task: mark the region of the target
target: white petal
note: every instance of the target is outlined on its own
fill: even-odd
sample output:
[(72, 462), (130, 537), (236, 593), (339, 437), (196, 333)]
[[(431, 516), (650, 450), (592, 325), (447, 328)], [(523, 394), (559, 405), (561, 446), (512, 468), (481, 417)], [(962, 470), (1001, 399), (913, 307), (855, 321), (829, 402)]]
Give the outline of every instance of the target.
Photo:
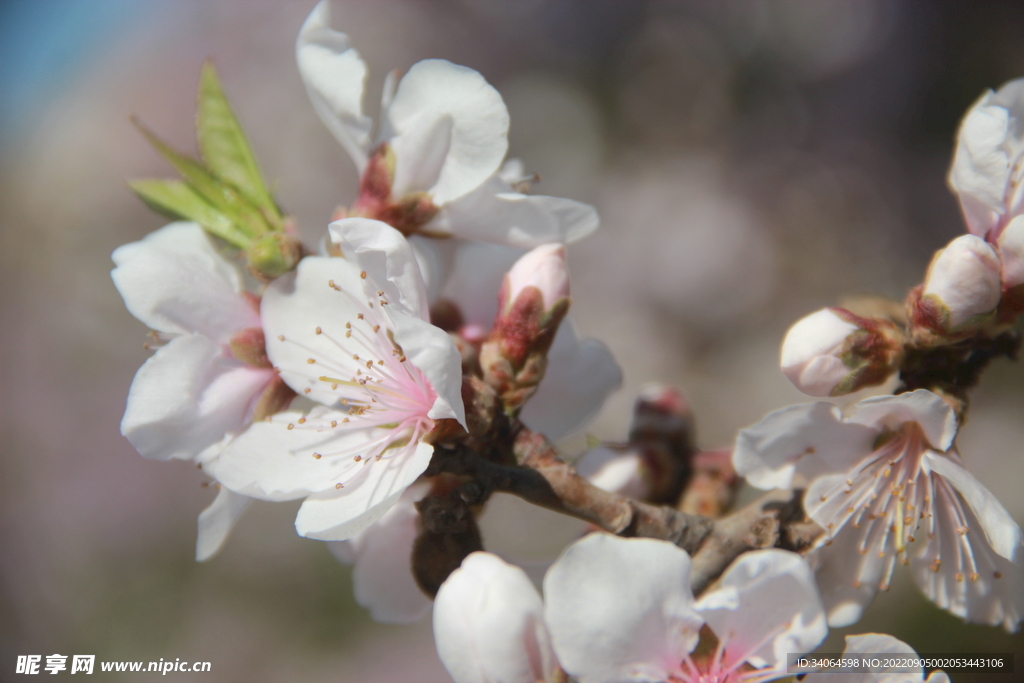
[(939, 606), (970, 622), (1004, 626), (1008, 631), (1015, 631), (1024, 617), (1024, 568), (998, 554), (989, 543), (982, 523), (975, 515), (972, 508), (946, 478), (932, 474), (932, 515), (927, 519), (923, 545), (911, 557), (911, 567), (915, 580), (924, 593)]
[(153, 329), (163, 332), (184, 334), (196, 332), (206, 335), (218, 343), (226, 343), (237, 329), (260, 326), (260, 319), (255, 309), (241, 294), (240, 278), (234, 268), (217, 253), (200, 227), (190, 223), (175, 223), (155, 232), (144, 240), (119, 247), (111, 256), (117, 266), (111, 275), (129, 310), (135, 317)]
[(454, 121), (450, 114), (426, 111), (409, 119), (406, 123), (406, 132), (395, 136), (389, 140), (395, 159), (395, 170), (391, 196), (398, 198), (410, 193), (421, 192), (434, 187), (439, 180), (451, 146)]
[(460, 241), (453, 239), (440, 239), (430, 238), (416, 234), (409, 237), (408, 241), (423, 277), (428, 302), (431, 306), (440, 299), (453, 268), (455, 255)]
[(1012, 561), (1024, 564), (1024, 540), (1021, 529), (994, 495), (987, 489), (967, 470), (948, 456), (928, 450), (923, 457), (922, 465), (925, 470), (933, 472), (946, 478), (960, 494), (980, 523), (988, 543), (1001, 556)]
[[(331, 405), (340, 399), (338, 393), (331, 390), (330, 384), (319, 380), (324, 375), (345, 379), (355, 376), (361, 367), (352, 355), (367, 354), (363, 347), (346, 339), (346, 323), (359, 324), (360, 303), (365, 306), (363, 283), (356, 266), (344, 258), (308, 257), (301, 260), (296, 271), (278, 278), (269, 285), (263, 296), (261, 310), (265, 332), (267, 354), (274, 366), (282, 370), (281, 377), (293, 390), (325, 405)], [(390, 353), (384, 349), (373, 349), (379, 353)], [(339, 290), (330, 287), (332, 281)]]
[(329, 0), (322, 0), (306, 20), (299, 33), (296, 48), (296, 54), (300, 72), (317, 114), (350, 155), (360, 170), (365, 166), (370, 146), (371, 119), (363, 114), (363, 96), (368, 69), (360, 56), (350, 45), (347, 35), (331, 28), (332, 14)]
[(476, 552), (469, 555), (441, 587), (435, 599), (433, 627), (438, 654), (455, 683), (531, 683), (553, 680), (557, 664), (542, 617), (543, 608), (540, 596), (524, 572), (489, 553)]
[(998, 243), (1002, 269), (1001, 276), (1004, 289), (1008, 289), (1024, 283), (1024, 214), (1014, 218), (999, 236)]
[(957, 431), (956, 416), (951, 407), (937, 395), (927, 390), (919, 389), (914, 391), (893, 396), (879, 396), (866, 399), (856, 405), (848, 422), (867, 425), (876, 429), (896, 430), (905, 422), (917, 422), (921, 427), (928, 442), (937, 450), (944, 451), (950, 447)]
[[(876, 543), (864, 540), (865, 530), (856, 528), (851, 523), (839, 530), (830, 543), (813, 551), (812, 560), (816, 568), (816, 578), (822, 601), (828, 617), (828, 625), (834, 628), (844, 627), (857, 622), (874, 599), (886, 568), (886, 559), (878, 556)], [(866, 552), (859, 552), (862, 547), (867, 548)]]
[(1009, 180), (1011, 162), (1003, 146), (1007, 136), (1009, 124), (1008, 112), (1002, 107), (990, 105), (991, 91), (982, 96), (963, 119), (958, 135), (958, 143), (949, 177), (949, 183), (960, 196), (963, 209), (972, 233), (982, 237), (994, 226), (996, 217), (1005, 211), (1004, 197)]
[(601, 341), (594, 339), (579, 340), (571, 321), (566, 318), (561, 324), (549, 351), (547, 369), (536, 394), (528, 401), (521, 414), (524, 424), (555, 441), (582, 428), (599, 412), (608, 396), (622, 385), (622, 372), (609, 350)]
[(226, 434), (236, 433), (244, 428), (254, 401), (273, 377), (273, 372), (246, 366), (235, 360), (223, 356), (222, 348), (201, 335), (188, 335), (175, 338), (155, 353), (138, 371), (129, 392), (125, 413), (121, 423), (121, 431), (143, 456), (157, 459), (192, 458), (211, 445), (222, 440)]
[(400, 308), (407, 314), (429, 321), (429, 309), (423, 277), (413, 251), (405, 237), (397, 230), (383, 222), (364, 218), (349, 218), (332, 223), (329, 227), (332, 240), (341, 246), (345, 257), (354, 264), (356, 272), (367, 272), (367, 277), (361, 279), (367, 296), (376, 301), (378, 291), (383, 291), (389, 306)]
[(465, 427), (465, 411), (461, 395), (462, 379), (462, 364), (461, 355), (449, 334), (421, 319), (396, 313), (391, 316), (394, 326), (394, 337), (411, 363), (423, 373), (437, 394), (435, 401), (427, 416), (433, 419), (454, 418)]
[[(450, 142), (435, 182), (430, 187), (411, 187), (406, 189), (429, 191), (436, 205), (441, 206), (475, 189), (497, 170), (507, 150), (508, 113), (500, 96), (476, 71), (441, 60), (425, 60), (414, 65), (402, 79), (386, 113), (387, 137), (410, 134), (417, 127), (434, 128), (442, 117), (451, 117)], [(396, 151), (396, 174), (401, 173), (403, 165), (417, 166), (425, 160), (400, 158)]]
[(787, 407), (768, 414), (761, 422), (738, 433), (733, 453), (733, 464), (739, 474), (754, 486), (766, 490), (806, 485), (817, 476), (846, 469), (870, 451), (876, 431), (862, 426), (843, 422), (837, 408), (826, 401)]
[(780, 366), (787, 378), (801, 391), (812, 396), (823, 397), (831, 395), (833, 391), (851, 371), (838, 356), (847, 338), (859, 328), (838, 316), (831, 308), (825, 308), (808, 315), (798, 321), (788, 330), (781, 345)]
[(927, 271), (922, 295), (939, 301), (948, 315), (948, 325), (950, 329), (962, 329), (967, 325), (978, 326), (996, 307), (1001, 297), (1000, 260), (994, 249), (982, 238), (971, 234), (958, 237), (936, 253)]
[(430, 608), (431, 602), (415, 582), (411, 570), (411, 556), (417, 533), (418, 514), (414, 503), (427, 492), (422, 486), (416, 485), (407, 489), (405, 495), (377, 521), (353, 539), (357, 548), (354, 560), (353, 581), (355, 601), (369, 610), (374, 620), (382, 623), (403, 624), (416, 622), (425, 616)]
[(433, 451), (433, 445), (419, 442), (413, 452), (376, 461), (372, 460), (365, 465), (365, 472), (340, 490), (334, 488), (309, 496), (302, 505), (296, 518), (296, 528), (300, 535), (321, 540), (343, 540), (353, 537), (381, 518), (398, 500), (407, 487), (411, 485), (426, 468), (430, 461)]
[(734, 662), (738, 659), (748, 662), (757, 668), (769, 668), (785, 671), (787, 653), (806, 653), (815, 649), (827, 633), (825, 615), (810, 568), (800, 555), (780, 550), (763, 550), (743, 554), (727, 570), (714, 590), (707, 592), (695, 605), (695, 609), (724, 645), (726, 661)]
[(478, 189), (446, 205), (426, 228), (429, 230), (468, 239), (505, 244), (518, 247), (529, 248), (549, 242), (572, 243), (593, 233), (600, 224), (597, 213), (593, 206), (567, 199), (538, 195), (527, 195), (511, 191), (509, 184), (497, 174)]
[[(844, 658), (860, 655), (905, 655), (916, 658), (917, 652), (906, 643), (886, 634), (869, 633), (867, 634), (846, 636), (846, 646), (843, 653)], [(918, 672), (888, 673), (811, 673), (804, 679), (804, 683), (921, 683), (924, 679), (923, 670)], [(929, 678), (929, 683), (938, 683), (943, 680), (944, 674), (938, 672)]]
[(231, 530), (242, 514), (250, 506), (251, 498), (237, 494), (221, 485), (217, 496), (211, 505), (200, 514), (198, 520), (198, 532), (196, 548), (196, 560), (201, 562), (210, 559), (221, 549)]
[(702, 620), (694, 610), (690, 581), (690, 558), (684, 551), (668, 542), (649, 539), (624, 539), (596, 532), (570, 546), (550, 569), (544, 580), (545, 619), (551, 632), (556, 652), (566, 671), (586, 683), (608, 683), (624, 681), (662, 681), (680, 670), (679, 665), (696, 644)]
[[(295, 410), (278, 413), (271, 422), (257, 422), (226, 446), (219, 456), (203, 466), (205, 470), (225, 485), (239, 493), (266, 500), (290, 500), (321, 491), (335, 491), (336, 483), (347, 481), (380, 463), (364, 461), (353, 462), (353, 454), (359, 454), (368, 444), (390, 433), (387, 429), (348, 428), (342, 422), (348, 414), (341, 411), (330, 411), (320, 407), (306, 413)], [(321, 427), (333, 419), (340, 425), (334, 429)], [(298, 422), (301, 417), (311, 420), (304, 426)], [(321, 453), (321, 458), (314, 457), (314, 453)]]

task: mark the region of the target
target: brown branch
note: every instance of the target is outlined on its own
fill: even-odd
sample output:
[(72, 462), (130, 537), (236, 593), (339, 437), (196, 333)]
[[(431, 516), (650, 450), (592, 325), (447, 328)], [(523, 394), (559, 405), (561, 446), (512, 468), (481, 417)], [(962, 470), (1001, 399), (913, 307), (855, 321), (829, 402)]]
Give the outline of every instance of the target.
[(799, 490), (776, 490), (767, 493), (741, 509), (715, 522), (711, 532), (693, 557), (691, 575), (691, 583), (695, 595), (699, 595), (716, 580), (739, 555), (750, 550), (778, 547), (796, 552), (800, 552), (808, 548), (823, 531), (818, 525), (804, 519), (801, 501), (803, 492)]

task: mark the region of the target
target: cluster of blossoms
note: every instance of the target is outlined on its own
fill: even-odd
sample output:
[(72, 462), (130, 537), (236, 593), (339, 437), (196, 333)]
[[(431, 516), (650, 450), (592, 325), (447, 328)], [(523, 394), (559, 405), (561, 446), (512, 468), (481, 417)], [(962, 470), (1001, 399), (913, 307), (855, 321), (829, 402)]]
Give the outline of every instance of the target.
[[(867, 310), (824, 308), (793, 325), (782, 345), (782, 370), (799, 388), (813, 396), (840, 396), (900, 376), (895, 395), (867, 398), (846, 414), (827, 401), (787, 408), (740, 432), (733, 448), (701, 451), (693, 444), (693, 420), (686, 397), (669, 387), (651, 386), (639, 397), (627, 443), (597, 445), (569, 466), (550, 443), (584, 427), (622, 380), (620, 371), (603, 343), (577, 337), (571, 322), (566, 246), (598, 229), (596, 211), (576, 201), (534, 194), (518, 160), (505, 160), (509, 117), (500, 95), (474, 70), (430, 59), (385, 82), (378, 126), (362, 112), (367, 68), (324, 1), (308, 17), (298, 37), (297, 59), (315, 111), (358, 167), (361, 177), (352, 205), (339, 207), (316, 246), (304, 245), (270, 194), (211, 67), (203, 67), (197, 127), (202, 160), (186, 158), (142, 130), (183, 179), (136, 181), (131, 187), (155, 209), (182, 219), (114, 252), (114, 281), (130, 312), (152, 329), (154, 355), (140, 368), (130, 389), (121, 431), (146, 458), (191, 460), (215, 481), (220, 493), (199, 518), (197, 560), (213, 557), (251, 500), (303, 500), (294, 524), (304, 537), (327, 541), (338, 560), (353, 564), (355, 598), (382, 622), (408, 622), (432, 612), (439, 655), (457, 683), (493, 681), (669, 681), (673, 683), (767, 681), (792, 676), (786, 654), (813, 652), (831, 627), (853, 624), (899, 564), (906, 564), (929, 599), (969, 621), (1016, 629), (1024, 615), (1024, 538), (1009, 513), (966, 469), (954, 441), (966, 413), (966, 393), (987, 361), (1017, 348), (1011, 324), (1024, 308), (1024, 213), (1020, 191), (1024, 84), (1013, 83), (979, 101), (965, 119), (951, 176), (971, 231), (940, 251), (904, 306), (876, 302)], [(551, 564), (544, 579), (544, 601), (522, 570), (483, 550), (477, 519), (494, 491), (508, 492), (595, 526)], [(911, 647), (886, 635), (850, 636), (849, 652), (912, 652)], [(730, 510), (740, 480), (773, 493), (740, 510)], [(920, 671), (900, 680), (925, 681)], [(861, 681), (891, 680), (869, 673)]]

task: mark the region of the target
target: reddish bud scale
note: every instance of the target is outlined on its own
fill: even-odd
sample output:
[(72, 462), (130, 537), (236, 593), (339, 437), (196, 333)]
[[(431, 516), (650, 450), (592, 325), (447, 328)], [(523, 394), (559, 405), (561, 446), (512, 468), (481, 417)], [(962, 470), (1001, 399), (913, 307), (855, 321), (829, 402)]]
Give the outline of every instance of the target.
[[(516, 370), (522, 368), (531, 353), (547, 354), (559, 325), (567, 313), (570, 301), (567, 297), (554, 302), (549, 310), (545, 312), (543, 295), (537, 287), (527, 286), (519, 294), (515, 301), (496, 317), (490, 340), (499, 342), (503, 358), (507, 359)], [(505, 297), (507, 281), (499, 295), (499, 301)]]
[(273, 367), (266, 353), (265, 335), (261, 328), (253, 327), (240, 330), (234, 334), (228, 344), (232, 355), (242, 362), (253, 367), (269, 369)]
[(894, 323), (884, 318), (860, 316), (844, 308), (832, 307), (831, 311), (842, 320), (860, 328), (848, 336), (841, 355), (847, 358), (846, 365), (851, 368), (859, 368), (858, 372), (852, 374), (834, 389), (833, 395), (844, 395), (865, 387), (881, 384), (893, 373), (903, 355), (904, 336)]
[(395, 161), (393, 153), (387, 143), (382, 143), (369, 159), (365, 170), (360, 180), (359, 196), (348, 215), (366, 217), (387, 223), (407, 236), (415, 233), (434, 218), (438, 211), (429, 195), (421, 192), (408, 194), (396, 200), (392, 195)]

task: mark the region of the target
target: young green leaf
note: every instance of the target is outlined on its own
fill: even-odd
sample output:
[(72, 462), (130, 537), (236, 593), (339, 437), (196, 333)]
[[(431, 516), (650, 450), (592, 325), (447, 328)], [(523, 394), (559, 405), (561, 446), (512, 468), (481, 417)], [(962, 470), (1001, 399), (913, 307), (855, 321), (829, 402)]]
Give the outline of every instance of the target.
[(252, 205), (234, 187), (212, 175), (209, 171), (196, 161), (178, 153), (157, 137), (137, 120), (133, 118), (133, 122), (150, 143), (182, 176), (187, 184), (215, 208), (231, 218), (237, 230), (251, 238), (257, 237), (271, 230), (263, 214)]
[(227, 100), (214, 68), (208, 60), (203, 65), (200, 78), (197, 111), (197, 136), (202, 156), (209, 170), (218, 178), (235, 186), (245, 198), (265, 215), (275, 230), (282, 230), (281, 216), (264, 182), (254, 155), (242, 129)]
[(151, 208), (159, 213), (178, 219), (190, 220), (200, 224), (207, 231), (239, 248), (246, 248), (252, 240), (245, 234), (236, 229), (231, 218), (208, 203), (203, 197), (184, 182), (177, 180), (147, 180), (129, 181), (129, 187)]

